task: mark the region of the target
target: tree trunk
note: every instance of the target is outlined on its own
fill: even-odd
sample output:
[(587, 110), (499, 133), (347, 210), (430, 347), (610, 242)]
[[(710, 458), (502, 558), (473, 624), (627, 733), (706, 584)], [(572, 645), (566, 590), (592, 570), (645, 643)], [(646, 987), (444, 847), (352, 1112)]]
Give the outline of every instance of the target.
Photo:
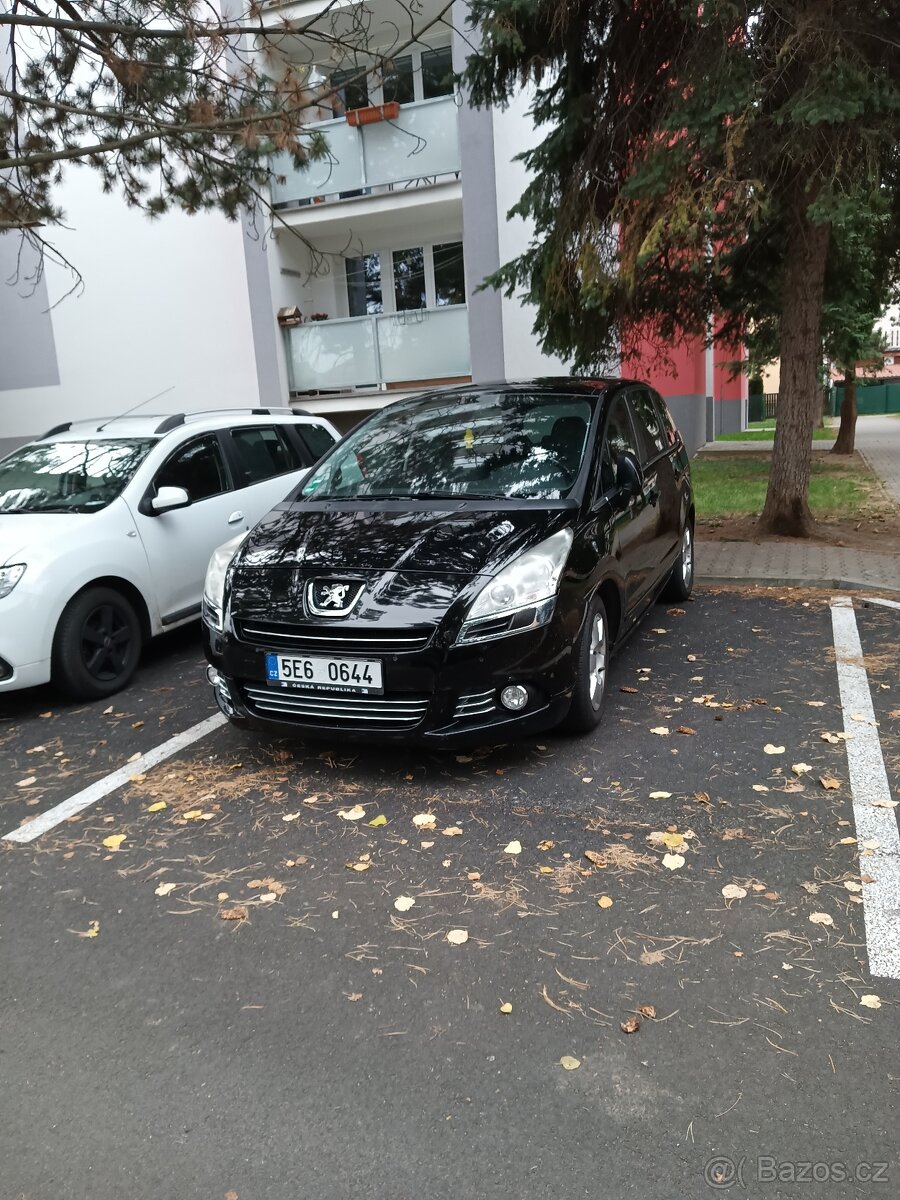
[(840, 425), (838, 435), (831, 453), (848, 455), (854, 453), (855, 445), (855, 433), (857, 418), (857, 405), (855, 364), (846, 369), (844, 383), (844, 392), (841, 405), (840, 416)]
[(830, 237), (830, 225), (812, 224), (806, 216), (806, 198), (789, 243), (782, 308), (780, 346), (781, 375), (774, 442), (766, 501), (759, 524), (760, 532), (807, 538), (813, 532), (814, 524), (808, 501), (813, 429), (819, 416), (820, 392), (817, 371), (821, 354), (821, 323), (825, 273)]

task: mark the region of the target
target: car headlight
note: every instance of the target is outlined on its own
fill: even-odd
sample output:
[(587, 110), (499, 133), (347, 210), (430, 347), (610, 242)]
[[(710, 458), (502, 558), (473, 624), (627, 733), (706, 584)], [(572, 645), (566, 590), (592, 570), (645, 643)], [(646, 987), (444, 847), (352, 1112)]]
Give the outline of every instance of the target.
[(247, 531), (220, 546), (213, 552), (206, 573), (203, 596), (203, 614), (208, 623), (221, 630), (223, 626), (224, 595), (228, 569), (239, 548), (248, 536)]
[[(560, 531), (518, 556), (485, 584), (472, 603), (460, 633), (460, 641), (478, 640), (545, 624), (551, 618), (561, 577), (573, 539), (573, 532), (568, 528)], [(516, 618), (520, 614), (525, 624), (516, 624)], [(510, 618), (505, 625), (500, 618)]]
[(26, 569), (26, 564), (15, 564), (0, 568), (0, 600), (10, 594), (22, 577)]

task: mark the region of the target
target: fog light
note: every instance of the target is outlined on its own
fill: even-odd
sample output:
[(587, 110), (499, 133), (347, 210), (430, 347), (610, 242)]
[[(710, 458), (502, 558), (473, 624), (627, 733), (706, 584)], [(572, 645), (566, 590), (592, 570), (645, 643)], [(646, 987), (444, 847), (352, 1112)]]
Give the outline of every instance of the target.
[(218, 684), (220, 677), (218, 672), (212, 665), (208, 665), (206, 671), (206, 677), (209, 684), (215, 686)]
[(528, 692), (526, 688), (521, 685), (511, 685), (504, 688), (500, 694), (500, 700), (504, 707), (513, 711), (519, 711), (528, 703)]

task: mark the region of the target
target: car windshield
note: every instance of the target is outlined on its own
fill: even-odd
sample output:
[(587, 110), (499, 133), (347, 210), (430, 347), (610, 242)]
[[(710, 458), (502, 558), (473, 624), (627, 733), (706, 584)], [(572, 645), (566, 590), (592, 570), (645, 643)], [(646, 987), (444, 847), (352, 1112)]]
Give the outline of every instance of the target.
[(69, 512), (91, 512), (103, 508), (120, 494), (153, 444), (153, 440), (99, 440), (95, 441), (59, 441), (35, 443), (21, 448), (0, 461), (0, 513)]
[(580, 472), (592, 415), (592, 404), (573, 396), (543, 393), (531, 394), (519, 390), (431, 396), (397, 405), (378, 414), (352, 435), (307, 478), (300, 493), (303, 497), (321, 499), (388, 498), (515, 498), (560, 499), (571, 493)]

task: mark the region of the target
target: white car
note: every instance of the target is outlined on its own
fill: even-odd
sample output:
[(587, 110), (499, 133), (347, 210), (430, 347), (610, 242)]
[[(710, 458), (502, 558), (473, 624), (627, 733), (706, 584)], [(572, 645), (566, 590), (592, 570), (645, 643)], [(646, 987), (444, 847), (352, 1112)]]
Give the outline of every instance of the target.
[(144, 641), (199, 616), (205, 572), (210, 556), (221, 543), (250, 528), (301, 481), (308, 470), (341, 436), (327, 420), (282, 409), (256, 409), (159, 416), (125, 417), (64, 424), (0, 460), (0, 692), (52, 682), (77, 699), (104, 697), (124, 687), (136, 668)]

